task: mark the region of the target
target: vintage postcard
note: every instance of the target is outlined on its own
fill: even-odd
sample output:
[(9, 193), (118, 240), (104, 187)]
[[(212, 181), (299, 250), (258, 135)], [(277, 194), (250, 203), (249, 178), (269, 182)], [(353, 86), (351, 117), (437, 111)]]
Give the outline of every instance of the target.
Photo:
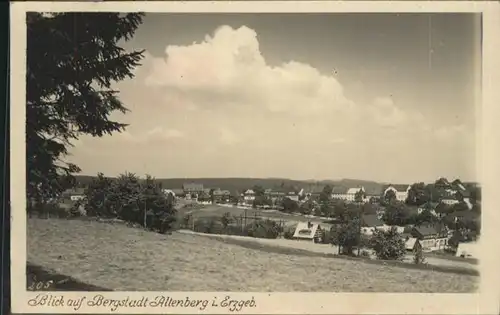
[(498, 2), (333, 1), (131, 2), (17, 2), (12, 4), (11, 97), (12, 313), (155, 314), (499, 314), (499, 258), (498, 142), (499, 94), (500, 6)]

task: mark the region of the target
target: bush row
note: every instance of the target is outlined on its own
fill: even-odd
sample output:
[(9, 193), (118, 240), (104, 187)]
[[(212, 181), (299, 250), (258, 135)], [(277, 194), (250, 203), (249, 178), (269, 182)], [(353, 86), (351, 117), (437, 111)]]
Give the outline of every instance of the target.
[(192, 229), (196, 232), (211, 234), (220, 234), (231, 235), (248, 236), (258, 238), (276, 239), (283, 231), (283, 230), (278, 223), (272, 220), (264, 219), (258, 219), (244, 226), (231, 224), (223, 224), (222, 220), (215, 218), (204, 218), (196, 220), (192, 226)]

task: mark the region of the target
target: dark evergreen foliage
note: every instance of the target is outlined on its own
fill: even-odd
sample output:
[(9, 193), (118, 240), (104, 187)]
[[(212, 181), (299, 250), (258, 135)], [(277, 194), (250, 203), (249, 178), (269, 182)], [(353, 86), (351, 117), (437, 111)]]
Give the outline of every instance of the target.
[(26, 131), (27, 155), (27, 191), (29, 200), (36, 204), (41, 204), (56, 196), (64, 189), (74, 184), (72, 174), (79, 172), (78, 166), (64, 160), (72, 141), (85, 134), (98, 137), (124, 130), (125, 124), (111, 120), (110, 115), (114, 111), (127, 112), (126, 108), (119, 100), (117, 91), (112, 89), (112, 83), (133, 77), (133, 70), (139, 63), (142, 57), (142, 51), (127, 52), (117, 44), (130, 39), (142, 21), (142, 14), (134, 13), (127, 14), (117, 13), (82, 13), (78, 12), (45, 14), (31, 12), (27, 14)]

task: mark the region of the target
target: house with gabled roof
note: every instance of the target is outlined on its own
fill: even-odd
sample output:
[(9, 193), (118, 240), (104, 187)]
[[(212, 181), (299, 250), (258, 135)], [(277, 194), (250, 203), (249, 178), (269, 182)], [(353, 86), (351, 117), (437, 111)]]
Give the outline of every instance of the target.
[(458, 257), (469, 258), (479, 258), (479, 249), (478, 242), (474, 241), (472, 242), (467, 242), (459, 243), (456, 253), (457, 258)]
[(469, 209), (472, 209), (472, 204), (470, 200), (470, 192), (466, 190), (467, 191), (448, 192), (447, 190), (441, 199), (441, 202), (447, 205), (453, 205), (458, 203), (463, 202), (466, 204)]
[(213, 192), (214, 202), (217, 203), (228, 202), (230, 198), (231, 194), (228, 190), (227, 190), (215, 189), (217, 190), (213, 190)]
[(297, 225), (293, 235), (293, 238), (299, 240), (305, 240), (315, 242), (321, 242), (322, 239), (324, 234), (322, 229), (320, 225), (318, 223), (306, 222), (299, 222)]
[(395, 185), (391, 184), (387, 186), (386, 186), (384, 190), (383, 195), (385, 197), (389, 191), (393, 191), (396, 197), (396, 200), (403, 202), (408, 198), (408, 193), (411, 187), (410, 185), (402, 184), (397, 184)]
[(411, 232), (412, 228), (407, 226), (408, 227), (404, 227), (403, 231), (400, 234), (401, 238), (404, 240), (405, 244), (405, 249), (408, 251), (415, 251), (420, 248), (421, 248), (421, 245), (418, 238), (413, 236)]
[(411, 231), (412, 236), (418, 239), (424, 251), (431, 251), (442, 250), (447, 246), (448, 242), (448, 234), (446, 230), (437, 226), (427, 225), (429, 226), (414, 226)]
[(361, 233), (365, 235), (371, 235), (373, 234), (375, 230), (387, 230), (387, 225), (375, 214), (367, 214), (361, 216), (361, 223), (360, 221), (361, 229)]
[(367, 202), (372, 201), (370, 200), (379, 201), (384, 191), (384, 187), (381, 185), (375, 186), (371, 185), (373, 186), (364, 187), (365, 189), (364, 193), (365, 195), (364, 201)]
[(334, 199), (343, 200), (347, 200), (348, 198), (348, 197), (347, 193), (349, 189), (345, 187), (341, 186), (336, 186), (332, 188), (331, 198)]
[(299, 197), (299, 200), (306, 201), (312, 199), (316, 200), (319, 199), (319, 198), (322, 193), (325, 186), (321, 185), (311, 184), (304, 188), (300, 189), (298, 193), (297, 193)]
[(184, 183), (182, 187), (183, 190), (186, 195), (189, 195), (195, 198), (204, 193), (204, 188), (203, 184), (197, 183)]
[(254, 199), (255, 201), (255, 191), (252, 189), (247, 189), (243, 194), (243, 198), (245, 202), (253, 202)]
[(273, 204), (277, 204), (281, 202), (283, 199), (283, 198), (287, 196), (287, 190), (281, 187), (277, 188), (269, 189), (266, 189), (264, 193), (266, 197), (267, 198), (271, 200)]

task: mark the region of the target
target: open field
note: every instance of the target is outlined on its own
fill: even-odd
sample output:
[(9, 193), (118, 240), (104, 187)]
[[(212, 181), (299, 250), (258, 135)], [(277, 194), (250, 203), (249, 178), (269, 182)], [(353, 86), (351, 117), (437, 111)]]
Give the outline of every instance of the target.
[(180, 217), (188, 213), (192, 214), (195, 218), (212, 217), (221, 217), (224, 213), (229, 212), (232, 216), (237, 217), (244, 216), (246, 211), (247, 218), (251, 220), (255, 216), (266, 219), (281, 220), (288, 222), (288, 224), (295, 224), (298, 222), (306, 222), (310, 221), (316, 223), (320, 223), (324, 226), (329, 228), (330, 224), (323, 223), (323, 219), (316, 217), (308, 217), (298, 214), (288, 214), (277, 210), (247, 209), (230, 205), (225, 206), (216, 204), (210, 204), (206, 205), (198, 204), (196, 208), (184, 208), (180, 207), (179, 214)]
[(478, 277), (423, 270), (415, 270), (323, 257), (312, 257), (264, 252), (222, 242), (208, 237), (184, 234), (175, 232), (171, 235), (163, 235), (127, 227), (121, 224), (108, 224), (91, 221), (47, 219), (28, 219), (28, 262), (63, 275), (70, 275), (75, 279), (92, 285), (117, 290), (227, 291), (310, 291), (365, 292), (471, 292), (477, 289)]

